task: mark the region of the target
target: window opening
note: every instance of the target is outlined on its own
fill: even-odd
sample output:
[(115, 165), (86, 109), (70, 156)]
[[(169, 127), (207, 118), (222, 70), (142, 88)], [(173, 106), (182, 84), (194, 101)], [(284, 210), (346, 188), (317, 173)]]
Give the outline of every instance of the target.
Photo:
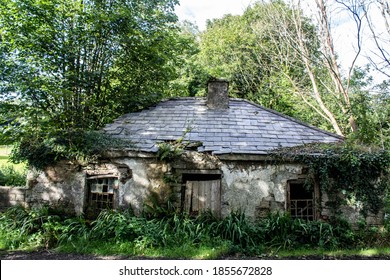
[(288, 187), (288, 209), (290, 213), (292, 218), (298, 218), (313, 221), (315, 218), (314, 195), (314, 191), (306, 186), (304, 182), (289, 182)]
[(88, 204), (87, 206), (90, 211), (97, 213), (104, 209), (114, 209), (114, 190), (118, 184), (118, 179), (114, 177), (99, 178), (91, 178), (87, 179), (88, 195)]

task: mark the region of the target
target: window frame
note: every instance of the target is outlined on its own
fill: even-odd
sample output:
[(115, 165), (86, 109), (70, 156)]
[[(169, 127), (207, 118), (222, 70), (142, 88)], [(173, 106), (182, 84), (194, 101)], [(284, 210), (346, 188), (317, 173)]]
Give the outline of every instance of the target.
[[(311, 198), (299, 198), (291, 199), (291, 191), (292, 185), (301, 185), (302, 188), (305, 188), (305, 184), (308, 182), (304, 179), (296, 179), (287, 181), (286, 196), (286, 210), (292, 218), (298, 218), (310, 221), (318, 220), (320, 216), (320, 211), (318, 206), (318, 202), (320, 195), (319, 190), (319, 186), (315, 181), (312, 187), (313, 189), (311, 193)], [(306, 214), (300, 215), (294, 215), (292, 212), (292, 201), (295, 201), (298, 210), (304, 211), (304, 207), (298, 207), (298, 203), (301, 202), (300, 205), (304, 204), (305, 202), (309, 203), (310, 200), (311, 202), (312, 213), (310, 215), (308, 208)], [(306, 208), (308, 207), (310, 206), (306, 206)]]
[[(118, 176), (110, 174), (106, 175), (101, 175), (87, 176), (85, 185), (86, 187), (85, 208), (85, 212), (92, 216), (97, 215), (104, 210), (116, 209), (118, 204), (117, 202), (118, 194), (119, 180)], [(93, 184), (95, 185), (95, 189), (93, 192), (92, 188)], [(109, 207), (103, 207), (104, 204)], [(96, 183), (92, 183), (92, 181), (96, 181)]]

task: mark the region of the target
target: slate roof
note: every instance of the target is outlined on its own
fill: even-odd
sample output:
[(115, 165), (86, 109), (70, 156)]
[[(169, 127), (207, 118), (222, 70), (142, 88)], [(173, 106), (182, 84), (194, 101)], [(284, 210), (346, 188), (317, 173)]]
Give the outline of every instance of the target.
[(130, 139), (135, 145), (134, 150), (149, 152), (156, 152), (158, 148), (157, 144), (169, 140), (176, 140), (184, 135), (186, 128), (190, 130), (185, 136), (186, 140), (193, 142), (200, 142), (203, 144), (197, 148), (199, 152), (210, 152), (214, 154), (256, 154), (263, 155), (276, 148), (289, 147), (316, 142), (322, 142), (327, 143), (340, 141), (342, 138), (337, 135), (324, 131), (274, 111), (242, 99), (229, 98), (229, 109), (209, 109), (206, 105), (206, 100), (199, 98), (177, 98), (160, 102), (154, 107), (138, 112), (124, 115), (105, 127), (103, 131), (116, 137)]

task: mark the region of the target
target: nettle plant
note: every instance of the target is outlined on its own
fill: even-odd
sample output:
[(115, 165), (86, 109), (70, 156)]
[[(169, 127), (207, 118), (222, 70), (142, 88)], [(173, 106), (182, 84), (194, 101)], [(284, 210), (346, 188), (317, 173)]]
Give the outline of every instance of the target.
[(352, 202), (361, 206), (361, 212), (365, 217), (370, 212), (377, 214), (385, 205), (385, 197), (390, 187), (390, 152), (387, 150), (378, 149), (371, 147), (353, 145), (348, 143), (341, 144), (312, 144), (299, 147), (280, 149), (273, 154), (273, 159), (278, 160), (288, 160), (304, 164), (308, 169), (308, 180), (319, 182), (320, 189), (328, 195), (329, 199), (328, 205), (336, 212), (333, 214), (339, 214), (340, 206), (348, 201)]

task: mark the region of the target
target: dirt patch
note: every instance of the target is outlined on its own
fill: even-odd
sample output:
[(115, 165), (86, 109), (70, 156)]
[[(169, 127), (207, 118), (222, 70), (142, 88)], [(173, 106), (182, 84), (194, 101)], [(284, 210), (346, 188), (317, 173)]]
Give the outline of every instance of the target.
[(141, 258), (137, 258), (126, 256), (116, 255), (104, 256), (100, 256), (89, 254), (64, 253), (61, 253), (49, 250), (41, 250), (37, 251), (28, 252), (24, 251), (0, 251), (0, 259), (3, 260), (114, 260), (137, 259), (143, 259)]
[[(150, 258), (139, 256), (140, 257), (119, 255), (101, 256), (86, 254), (65, 253), (61, 253), (48, 250), (41, 250), (32, 252), (20, 251), (0, 251), (0, 259), (3, 260), (124, 260), (135, 259), (139, 260), (158, 259), (166, 259), (164, 258)], [(360, 256), (362, 255), (340, 256), (316, 255), (311, 255), (295, 257), (283, 257), (264, 255), (251, 257), (240, 255), (223, 256), (221, 259), (232, 260), (255, 260), (259, 259), (270, 260), (281, 260), (279, 259), (288, 260), (390, 260), (390, 255)]]

